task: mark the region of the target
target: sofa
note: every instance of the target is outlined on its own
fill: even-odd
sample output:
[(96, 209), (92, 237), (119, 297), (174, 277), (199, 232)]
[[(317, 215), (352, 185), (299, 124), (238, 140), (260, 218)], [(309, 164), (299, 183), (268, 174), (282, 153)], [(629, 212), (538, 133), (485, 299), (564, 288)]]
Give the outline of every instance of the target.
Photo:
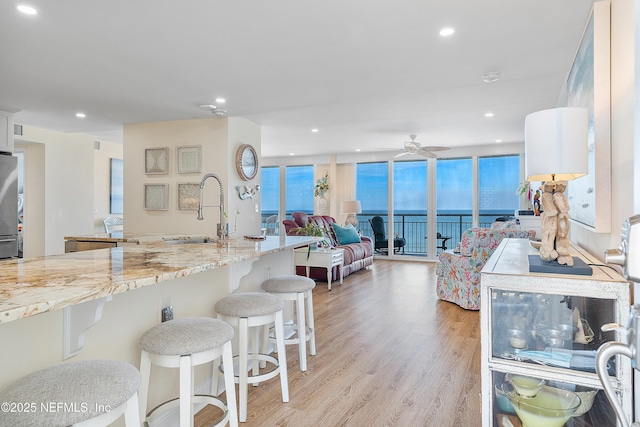
[(480, 273), (486, 262), (504, 238), (526, 238), (535, 237), (536, 232), (531, 230), (485, 228), (470, 228), (463, 233), (459, 248), (459, 252), (451, 250), (440, 253), (437, 269), (437, 277), (436, 292), (439, 299), (455, 303), (464, 309), (473, 310), (480, 310)]
[[(345, 277), (355, 272), (365, 268), (373, 264), (373, 243), (370, 237), (364, 236), (360, 237), (361, 242), (357, 243), (351, 243), (344, 245), (340, 245), (337, 238), (332, 225), (337, 224), (334, 218), (330, 216), (320, 216), (308, 215), (303, 212), (292, 212), (293, 220), (285, 219), (283, 223), (287, 235), (304, 235), (304, 228), (310, 223), (315, 224), (323, 228), (326, 237), (331, 247), (344, 249), (344, 264), (343, 271)], [(314, 279), (327, 281), (327, 273), (325, 269), (317, 267), (310, 267), (310, 277)], [(306, 268), (299, 265), (296, 269), (296, 274), (306, 276)], [(339, 276), (337, 266), (332, 271), (332, 280), (338, 280)]]

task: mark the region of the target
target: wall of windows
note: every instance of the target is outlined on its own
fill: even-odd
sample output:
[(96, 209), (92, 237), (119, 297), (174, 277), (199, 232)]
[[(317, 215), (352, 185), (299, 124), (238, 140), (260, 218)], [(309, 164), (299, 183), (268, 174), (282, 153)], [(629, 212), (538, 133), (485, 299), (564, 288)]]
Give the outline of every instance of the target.
[(302, 211), (312, 215), (314, 211), (314, 167), (311, 165), (304, 165), (302, 166), (287, 166), (285, 174), (286, 202), (286, 214), (289, 215), (295, 211)]
[[(513, 214), (518, 207), (519, 199), (515, 192), (520, 178), (520, 155), (455, 158), (446, 159), (392, 162), (393, 182), (391, 195), (393, 202), (393, 225), (389, 233), (389, 162), (362, 163), (356, 164), (356, 198), (362, 202), (363, 212), (359, 217), (362, 234), (374, 236), (367, 219), (378, 214), (384, 218), (387, 241), (396, 235), (405, 240), (405, 245), (395, 253), (414, 255), (429, 255), (429, 240), (433, 240), (437, 252), (454, 246), (460, 239), (463, 231), (473, 226), (490, 226), (497, 217)], [(435, 222), (430, 229), (428, 219), (429, 203), (433, 203)], [(431, 164), (435, 167), (434, 182), (430, 186), (428, 170)], [(429, 230), (435, 231), (435, 238), (429, 239)], [(435, 190), (434, 195), (429, 195), (429, 187)], [(474, 222), (474, 212), (477, 218)]]
[(261, 167), (261, 201), (262, 203), (261, 210), (263, 218), (279, 213), (280, 199), (280, 168), (276, 166), (274, 167)]
[[(473, 226), (490, 226), (498, 216), (512, 215), (520, 203), (516, 191), (521, 176), (519, 155), (496, 156), (426, 159), (410, 161), (351, 163), (355, 170), (355, 182), (346, 186), (355, 185), (355, 198), (361, 202), (363, 212), (357, 215), (361, 234), (373, 237), (373, 231), (368, 220), (377, 215), (383, 217), (386, 240), (392, 240), (396, 236), (405, 240), (405, 244), (396, 254), (427, 256), (433, 260), (438, 251), (453, 247), (459, 242), (463, 231)], [(294, 211), (314, 212), (314, 165), (308, 165), (262, 167), (262, 206), (263, 218), (279, 211), (280, 199), (285, 196), (286, 217)], [(280, 177), (284, 168), (284, 184)], [(343, 195), (348, 194), (349, 189), (344, 189)], [(344, 199), (340, 195), (338, 203)]]
[(428, 232), (427, 227), (428, 188), (427, 179), (428, 163), (426, 159), (422, 160), (394, 162), (393, 167), (393, 197), (394, 215), (393, 219), (394, 229), (394, 238), (397, 233), (399, 239), (394, 244), (394, 252), (405, 254), (409, 252), (422, 255), (427, 255)]
[(481, 224), (487, 222), (496, 216), (495, 213), (508, 212), (514, 213), (519, 207), (519, 197), (516, 193), (520, 179), (520, 158), (518, 155), (508, 156), (480, 157), (478, 160), (478, 205)]
[(473, 165), (472, 158), (458, 158), (456, 159), (438, 159), (436, 173), (436, 212), (437, 230), (442, 236), (449, 237), (449, 247), (460, 241), (462, 232), (473, 225)]
[(284, 188), (281, 184), (280, 173), (280, 166), (270, 166), (261, 168), (261, 200), (262, 204), (261, 211), (264, 223), (265, 218), (279, 213), (281, 197), (283, 193), (285, 197), (286, 215), (290, 215), (294, 211), (303, 211), (309, 214), (313, 214), (314, 208), (314, 198), (313, 194), (314, 184), (314, 165), (303, 165), (299, 166), (286, 166)]

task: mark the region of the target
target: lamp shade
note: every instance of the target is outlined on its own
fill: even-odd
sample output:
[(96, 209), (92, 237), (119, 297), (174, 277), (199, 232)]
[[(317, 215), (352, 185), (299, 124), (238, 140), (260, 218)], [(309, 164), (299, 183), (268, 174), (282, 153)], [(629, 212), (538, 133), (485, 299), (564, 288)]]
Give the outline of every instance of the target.
[(356, 201), (343, 201), (341, 206), (342, 212), (343, 213), (353, 213), (357, 214), (362, 212), (361, 208), (361, 204), (359, 200), (354, 200)]
[(539, 111), (527, 115), (525, 121), (525, 175), (529, 181), (572, 180), (588, 174), (588, 112), (587, 108), (569, 107)]

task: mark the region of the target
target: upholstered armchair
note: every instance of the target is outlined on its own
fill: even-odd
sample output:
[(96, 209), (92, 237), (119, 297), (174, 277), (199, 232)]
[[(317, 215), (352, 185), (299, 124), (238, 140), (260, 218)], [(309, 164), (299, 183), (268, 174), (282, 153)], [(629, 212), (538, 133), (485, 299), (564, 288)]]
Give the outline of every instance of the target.
[(526, 238), (535, 237), (535, 231), (529, 231), (513, 229), (471, 228), (464, 232), (460, 244), (460, 254), (452, 251), (446, 251), (439, 254), (439, 263), (437, 269), (437, 279), (436, 292), (439, 299), (455, 303), (461, 307), (470, 310), (480, 310), (480, 273), (485, 263), (489, 258), (504, 238)]

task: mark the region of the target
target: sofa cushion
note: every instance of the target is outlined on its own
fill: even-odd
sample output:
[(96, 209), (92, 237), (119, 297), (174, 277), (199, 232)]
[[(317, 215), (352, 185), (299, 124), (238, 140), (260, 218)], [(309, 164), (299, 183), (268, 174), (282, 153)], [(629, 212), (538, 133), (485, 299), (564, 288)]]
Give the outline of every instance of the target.
[(353, 243), (360, 243), (361, 239), (356, 229), (350, 223), (348, 226), (344, 227), (334, 223), (331, 227), (332, 227), (337, 239), (338, 245), (345, 245)]

